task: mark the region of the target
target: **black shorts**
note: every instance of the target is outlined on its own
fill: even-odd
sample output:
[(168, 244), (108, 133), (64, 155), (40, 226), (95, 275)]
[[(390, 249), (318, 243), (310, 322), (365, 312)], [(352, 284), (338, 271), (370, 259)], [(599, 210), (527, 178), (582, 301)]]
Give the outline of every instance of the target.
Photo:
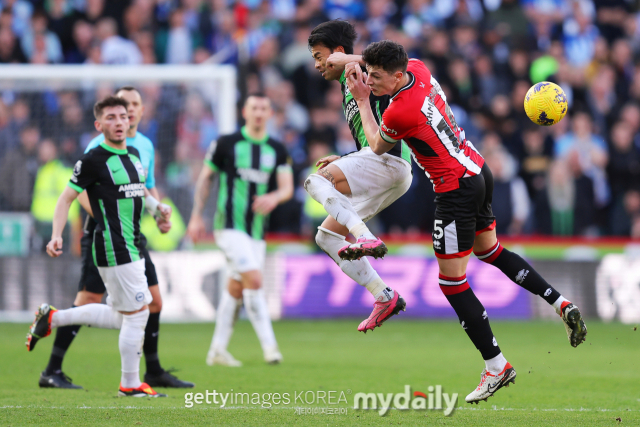
[(433, 235), (433, 247), (437, 258), (459, 258), (469, 255), (473, 248), (475, 237), (482, 232), (494, 229), (496, 224), (491, 204), (494, 184), (492, 173), (485, 163), (479, 175), (459, 179), (460, 188), (444, 193), (437, 193), (435, 200), (436, 206)]
[[(82, 267), (81, 274), (81, 278), (79, 284), (79, 291), (85, 290), (92, 293), (101, 294), (106, 293), (106, 289), (98, 270), (94, 262), (92, 254), (92, 245), (93, 239), (91, 234), (86, 234), (82, 237), (81, 244)], [(155, 267), (146, 248), (146, 238), (141, 235), (141, 252), (145, 260), (145, 273), (147, 280), (148, 286), (158, 285), (158, 281)]]

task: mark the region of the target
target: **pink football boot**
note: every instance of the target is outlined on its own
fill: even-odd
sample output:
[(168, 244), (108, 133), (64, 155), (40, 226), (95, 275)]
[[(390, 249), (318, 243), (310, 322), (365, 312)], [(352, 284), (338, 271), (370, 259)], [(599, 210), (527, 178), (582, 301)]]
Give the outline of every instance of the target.
[(357, 260), (364, 256), (371, 256), (375, 258), (382, 258), (388, 251), (386, 245), (379, 238), (369, 239), (365, 237), (360, 237), (355, 243), (347, 245), (339, 250), (338, 254), (342, 260)]
[(382, 302), (376, 301), (374, 304), (374, 309), (368, 318), (361, 322), (357, 330), (365, 333), (369, 330), (373, 330), (374, 328), (382, 325), (387, 320), (394, 315), (398, 314), (401, 311), (406, 311), (406, 301), (401, 297), (397, 291), (394, 291), (394, 298), (386, 302)]

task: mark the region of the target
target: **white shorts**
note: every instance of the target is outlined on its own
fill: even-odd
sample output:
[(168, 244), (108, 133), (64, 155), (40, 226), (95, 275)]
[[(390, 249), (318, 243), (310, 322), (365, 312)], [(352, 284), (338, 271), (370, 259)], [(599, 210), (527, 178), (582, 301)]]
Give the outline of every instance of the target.
[(256, 270), (262, 271), (264, 264), (266, 249), (266, 242), (263, 240), (256, 240), (243, 231), (232, 229), (214, 230), (214, 235), (216, 243), (223, 252), (228, 262), (230, 271), (230, 276), (235, 280), (241, 281), (240, 273)]
[(121, 265), (110, 267), (97, 267), (100, 275), (105, 285), (108, 295), (107, 300), (107, 304), (117, 311), (126, 312), (131, 312), (139, 310), (144, 306), (152, 302), (153, 298), (148, 288), (147, 279), (145, 275), (145, 260), (143, 259), (137, 261)]
[(351, 190), (351, 196), (347, 195), (356, 211), (364, 222), (368, 221), (403, 195), (410, 187), (412, 180), (411, 165), (406, 161), (398, 157), (386, 153), (379, 156), (372, 151), (370, 147), (364, 147), (360, 151), (349, 154), (331, 163), (339, 168), (344, 174)]

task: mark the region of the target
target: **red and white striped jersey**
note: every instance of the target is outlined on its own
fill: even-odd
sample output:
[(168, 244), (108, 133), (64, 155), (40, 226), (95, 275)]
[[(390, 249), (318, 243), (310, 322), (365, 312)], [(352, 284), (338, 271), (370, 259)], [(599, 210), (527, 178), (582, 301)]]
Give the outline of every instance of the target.
[(411, 147), (413, 159), (419, 164), (433, 184), (435, 193), (443, 193), (459, 188), (458, 179), (479, 174), (484, 163), (484, 159), (472, 144), (466, 140), (464, 132), (457, 124), (441, 87), (424, 64), (416, 59), (409, 59), (407, 70), (410, 79), (409, 83), (392, 96), (390, 104), (384, 112), (380, 129), (381, 136), (386, 142), (395, 143), (403, 140)]

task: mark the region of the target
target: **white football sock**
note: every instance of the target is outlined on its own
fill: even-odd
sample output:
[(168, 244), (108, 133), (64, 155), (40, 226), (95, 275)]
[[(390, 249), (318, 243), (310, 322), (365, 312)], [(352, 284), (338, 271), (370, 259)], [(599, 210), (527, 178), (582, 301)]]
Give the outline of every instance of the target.
[(52, 315), (52, 328), (70, 325), (83, 325), (108, 329), (120, 329), (123, 321), (123, 315), (104, 304), (94, 303), (62, 310), (59, 310)]
[(305, 181), (304, 186), (306, 190), (313, 199), (322, 204), (326, 211), (339, 223), (345, 226), (350, 230), (355, 226), (362, 223), (362, 219), (358, 215), (353, 206), (346, 196), (339, 192), (328, 180), (317, 174), (311, 174)]
[(389, 301), (393, 299), (395, 295), (395, 293), (391, 288), (387, 287), (385, 287), (380, 291), (375, 294), (374, 297), (378, 302), (385, 302)]
[(221, 351), (226, 351), (227, 349), (230, 338), (233, 332), (233, 328), (235, 323), (236, 315), (242, 303), (242, 299), (236, 299), (226, 290), (225, 290), (218, 305), (216, 317), (216, 321), (210, 352)]
[(272, 348), (278, 345), (276, 339), (273, 330), (266, 300), (263, 289), (244, 289), (243, 294), (245, 310), (262, 346), (263, 350)]
[(343, 272), (360, 285), (366, 287), (374, 296), (385, 288), (386, 286), (377, 273), (370, 264), (367, 258), (364, 257), (358, 260), (350, 261), (342, 260), (338, 255), (338, 251), (348, 243), (342, 235), (331, 231), (323, 227), (318, 227), (318, 232), (316, 235), (316, 242), (321, 249), (326, 253), (339, 265)]
[(377, 238), (372, 234), (368, 228), (364, 223), (365, 222), (360, 222), (360, 223), (356, 225), (349, 229), (349, 232), (358, 239), (361, 237), (365, 237), (365, 238), (373, 240)]
[(119, 336), (119, 347), (121, 358), (121, 368), (122, 372), (121, 379), (121, 385), (125, 388), (138, 388), (141, 384), (139, 373), (140, 358), (141, 358), (146, 326), (150, 311), (147, 309), (133, 314), (123, 315), (122, 325)]
[(561, 310), (561, 306), (563, 302), (568, 301), (569, 300), (565, 299), (561, 294), (558, 298), (552, 305), (558, 315), (562, 315)]
[(486, 366), (486, 370), (493, 375), (497, 375), (501, 373), (507, 364), (507, 361), (501, 352), (500, 354), (493, 358), (485, 361)]

